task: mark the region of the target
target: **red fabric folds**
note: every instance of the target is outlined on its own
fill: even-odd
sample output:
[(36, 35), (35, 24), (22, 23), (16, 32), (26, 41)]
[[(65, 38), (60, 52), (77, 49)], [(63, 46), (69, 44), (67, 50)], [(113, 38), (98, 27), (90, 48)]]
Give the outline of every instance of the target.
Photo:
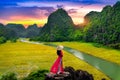
[(58, 55), (58, 57), (52, 66), (50, 70), (50, 72), (57, 74), (62, 73), (64, 72), (62, 60), (63, 55), (61, 50), (60, 55)]

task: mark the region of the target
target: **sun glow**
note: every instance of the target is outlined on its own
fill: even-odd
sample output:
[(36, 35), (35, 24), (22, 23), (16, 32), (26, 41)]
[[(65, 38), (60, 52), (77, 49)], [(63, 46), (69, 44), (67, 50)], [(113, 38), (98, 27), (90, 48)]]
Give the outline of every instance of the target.
[(7, 21), (10, 23), (22, 24), (26, 27), (28, 27), (28, 25), (36, 24), (40, 27), (44, 26), (43, 25), (46, 21), (46, 19), (42, 20), (33, 20), (23, 21), (25, 20), (19, 21)]
[[(17, 5), (23, 8), (14, 7), (16, 8), (14, 9), (15, 8), (10, 8), (3, 12), (6, 13), (1, 15), (0, 16), (0, 23), (6, 24), (5, 25), (9, 23), (22, 24), (26, 27), (28, 27), (28, 25), (36, 24), (40, 27), (41, 27), (45, 26), (43, 25), (47, 23), (47, 19), (51, 13), (55, 11), (56, 9), (57, 11), (56, 4), (52, 5), (54, 6), (40, 7), (43, 5), (38, 6), (38, 4), (36, 3), (32, 4), (34, 3), (29, 4), (25, 3), (26, 4), (21, 4)], [(61, 5), (59, 2), (60, 6), (62, 6), (68, 13), (68, 14), (72, 19), (75, 25), (76, 24), (80, 24), (84, 22), (84, 16), (91, 11), (101, 11), (104, 6), (105, 5), (91, 4), (92, 5), (81, 4), (77, 5), (79, 4), (74, 5), (76, 4), (69, 3), (69, 5), (61, 3)], [(33, 7), (34, 4), (35, 6), (35, 4), (39, 7)], [(43, 3), (38, 3), (41, 4)], [(48, 4), (43, 4), (46, 5)], [(4, 15), (6, 16), (1, 16)]]
[(27, 28), (29, 25), (37, 24), (39, 26), (37, 27), (42, 27), (47, 21), (47, 19), (45, 17), (44, 19), (32, 18), (25, 16), (12, 16), (11, 15), (10, 20), (1, 20), (2, 22), (6, 24), (9, 23), (22, 24)]

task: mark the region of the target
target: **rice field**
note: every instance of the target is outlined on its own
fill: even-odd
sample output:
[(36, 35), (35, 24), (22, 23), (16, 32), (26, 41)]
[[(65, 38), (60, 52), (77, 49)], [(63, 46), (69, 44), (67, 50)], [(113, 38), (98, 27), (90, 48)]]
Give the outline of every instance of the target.
[[(5, 73), (11, 72), (15, 72), (17, 74), (18, 78), (27, 76), (31, 71), (40, 69), (49, 70), (53, 63), (57, 57), (56, 53), (56, 49), (52, 47), (41, 44), (35, 44), (19, 42), (13, 43), (8, 42), (4, 44), (1, 44), (0, 47), (0, 75), (7, 74)], [(101, 80), (102, 78), (106, 78), (106, 80), (110, 80), (107, 76), (87, 63), (77, 58), (65, 51), (63, 51), (64, 53), (63, 62), (64, 66), (71, 66), (75, 68), (76, 69), (80, 69), (85, 70), (92, 74), (93, 74), (95, 80)], [(83, 45), (82, 43), (76, 42), (65, 42), (61, 43), (55, 43), (58, 44), (62, 44), (67, 46), (73, 47), (77, 49), (78, 48), (80, 44)], [(85, 47), (85, 45), (89, 47), (90, 44), (88, 45), (84, 43), (84, 45)], [(71, 45), (75, 44), (74, 45), (74, 46)]]
[(61, 44), (65, 46), (67, 46), (80, 51), (94, 56), (104, 59), (108, 61), (110, 61), (120, 65), (120, 50), (111, 49), (109, 48), (105, 48), (104, 46), (102, 47), (95, 47), (93, 43), (89, 43), (79, 42), (59, 42), (61, 43), (57, 42), (53, 44)]

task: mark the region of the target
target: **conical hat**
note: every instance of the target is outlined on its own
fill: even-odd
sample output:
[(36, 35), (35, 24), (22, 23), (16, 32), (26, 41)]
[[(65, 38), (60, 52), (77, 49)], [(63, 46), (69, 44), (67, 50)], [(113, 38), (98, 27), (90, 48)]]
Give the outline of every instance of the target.
[(64, 47), (62, 45), (58, 45), (60, 46), (57, 46), (57, 50), (62, 50)]

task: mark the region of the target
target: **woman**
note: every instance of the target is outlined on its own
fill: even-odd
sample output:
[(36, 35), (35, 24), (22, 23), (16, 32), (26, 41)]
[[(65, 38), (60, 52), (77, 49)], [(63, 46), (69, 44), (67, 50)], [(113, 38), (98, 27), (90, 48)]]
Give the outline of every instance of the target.
[(64, 46), (60, 45), (57, 47), (57, 52), (58, 58), (57, 59), (52, 66), (50, 72), (56, 74), (60, 74), (64, 72), (63, 68), (62, 59), (63, 55), (62, 51), (63, 47)]

